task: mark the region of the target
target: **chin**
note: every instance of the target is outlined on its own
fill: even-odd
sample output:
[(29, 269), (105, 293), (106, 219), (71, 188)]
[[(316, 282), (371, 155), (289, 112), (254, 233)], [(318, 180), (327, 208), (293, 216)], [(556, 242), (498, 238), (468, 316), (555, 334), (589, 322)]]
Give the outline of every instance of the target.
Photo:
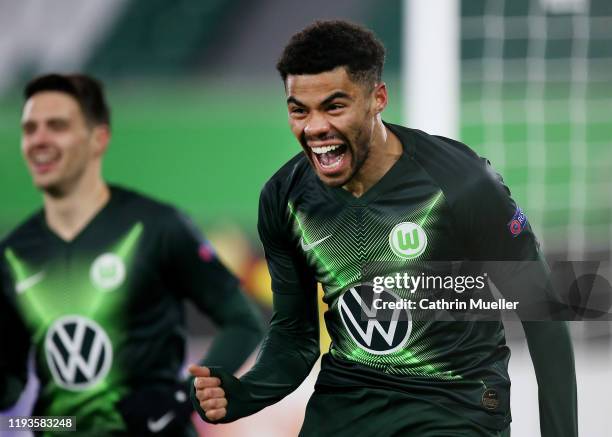
[(32, 179), (35, 186), (41, 188), (45, 188), (45, 187), (53, 185), (57, 183), (57, 178), (50, 174), (46, 174), (40, 175), (33, 174), (33, 175)]
[(331, 179), (331, 180), (327, 178), (320, 178), (321, 181), (326, 185), (330, 187), (336, 188), (341, 187), (344, 185), (344, 182), (340, 180)]
[(62, 191), (60, 185), (57, 181), (34, 181), (34, 184), (37, 189), (51, 195), (52, 196), (56, 196), (61, 195)]
[(326, 185), (332, 187), (341, 187), (348, 183), (351, 178), (350, 176), (343, 176), (331, 177), (320, 175), (317, 171), (317, 175), (320, 180)]
[(34, 180), (33, 183), (33, 184), (37, 189), (42, 190), (46, 190), (53, 186), (53, 184), (47, 181)]

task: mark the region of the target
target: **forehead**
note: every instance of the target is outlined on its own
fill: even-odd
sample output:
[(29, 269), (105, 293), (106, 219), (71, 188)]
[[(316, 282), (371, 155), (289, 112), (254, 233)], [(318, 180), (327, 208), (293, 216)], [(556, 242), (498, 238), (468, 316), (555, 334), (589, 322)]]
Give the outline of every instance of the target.
[(351, 96), (355, 95), (360, 89), (360, 85), (352, 80), (344, 67), (338, 67), (333, 70), (316, 74), (292, 75), (288, 75), (286, 79), (286, 92), (287, 96), (293, 97), (304, 103), (308, 103), (318, 101), (324, 99), (331, 94), (339, 91), (347, 94)]
[(22, 121), (31, 120), (42, 120), (52, 118), (77, 118), (81, 117), (81, 111), (77, 100), (68, 94), (57, 91), (44, 91), (35, 94), (27, 100), (23, 108)]

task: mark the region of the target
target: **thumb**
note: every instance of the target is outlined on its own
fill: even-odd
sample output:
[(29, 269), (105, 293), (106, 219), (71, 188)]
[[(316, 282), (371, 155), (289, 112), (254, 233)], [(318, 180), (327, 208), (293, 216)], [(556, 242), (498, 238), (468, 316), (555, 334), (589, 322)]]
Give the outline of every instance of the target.
[(211, 376), (211, 374), (210, 369), (204, 366), (198, 366), (193, 364), (188, 367), (189, 372), (192, 376), (197, 377), (207, 377)]

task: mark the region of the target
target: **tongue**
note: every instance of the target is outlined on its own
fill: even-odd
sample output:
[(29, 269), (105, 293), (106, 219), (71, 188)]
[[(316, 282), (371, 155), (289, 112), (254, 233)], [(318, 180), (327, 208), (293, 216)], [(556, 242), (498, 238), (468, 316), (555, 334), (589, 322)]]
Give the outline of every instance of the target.
[(338, 149), (319, 155), (318, 154), (320, 163), (324, 166), (329, 166), (337, 162), (343, 152), (342, 148), (338, 148)]

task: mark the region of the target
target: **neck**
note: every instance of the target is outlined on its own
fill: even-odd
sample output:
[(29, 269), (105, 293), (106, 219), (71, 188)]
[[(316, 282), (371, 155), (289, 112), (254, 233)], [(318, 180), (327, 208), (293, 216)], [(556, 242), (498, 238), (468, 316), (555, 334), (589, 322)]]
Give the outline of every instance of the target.
[(66, 241), (72, 241), (78, 234), (104, 206), (108, 201), (110, 197), (110, 190), (104, 181), (99, 177), (88, 181), (84, 178), (75, 185), (71, 190), (64, 192), (60, 195), (53, 195), (47, 192), (43, 194), (44, 204), (45, 218), (49, 228)]
[(366, 160), (355, 176), (343, 187), (356, 197), (360, 197), (373, 186), (386, 174), (402, 155), (403, 151), (402, 145), (399, 139), (389, 130), (384, 125), (379, 118), (375, 123), (371, 137), (369, 153)]

